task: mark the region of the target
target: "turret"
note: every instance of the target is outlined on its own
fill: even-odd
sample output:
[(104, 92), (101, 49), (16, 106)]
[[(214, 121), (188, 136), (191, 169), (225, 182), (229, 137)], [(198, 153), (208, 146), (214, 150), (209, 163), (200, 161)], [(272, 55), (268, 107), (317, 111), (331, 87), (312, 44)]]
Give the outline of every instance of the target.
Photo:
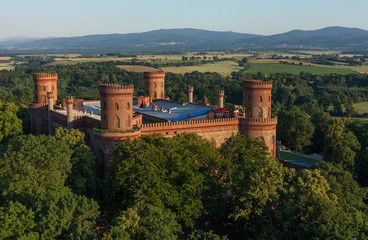
[(224, 98), (224, 90), (219, 90), (218, 93), (218, 106), (219, 108), (223, 108)]
[(73, 128), (73, 98), (72, 96), (68, 96), (66, 97), (67, 113), (67, 129), (69, 129)]
[(144, 82), (145, 96), (149, 96), (151, 99), (151, 101), (155, 99), (164, 99), (165, 97), (165, 72), (161, 71), (162, 72), (144, 72)]
[(189, 103), (193, 103), (193, 97), (194, 87), (192, 86), (188, 86), (188, 101)]
[(35, 73), (33, 74), (34, 86), (34, 103), (45, 104), (47, 104), (47, 93), (50, 92), (52, 93), (54, 102), (56, 102), (57, 98), (57, 84), (58, 74), (56, 73)]
[(271, 101), (272, 81), (252, 80), (246, 80), (243, 82), (244, 104), (246, 111), (246, 118), (271, 118)]
[(272, 81), (252, 80), (243, 81), (244, 104), (246, 113), (246, 117), (240, 119), (240, 128), (242, 133), (253, 138), (257, 138), (265, 143), (269, 151), (272, 156), (276, 156), (276, 133), (277, 117), (271, 115), (271, 101)]
[(133, 100), (134, 84), (100, 84), (99, 89), (101, 100), (101, 129), (112, 131), (124, 131), (132, 129), (133, 105)]

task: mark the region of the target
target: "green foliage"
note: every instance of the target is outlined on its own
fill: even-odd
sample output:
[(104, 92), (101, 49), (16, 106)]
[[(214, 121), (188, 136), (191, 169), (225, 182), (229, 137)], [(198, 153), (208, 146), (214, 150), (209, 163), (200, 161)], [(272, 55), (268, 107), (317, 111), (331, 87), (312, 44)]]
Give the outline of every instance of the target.
[(17, 116), (18, 108), (14, 103), (10, 102), (6, 102), (0, 101), (0, 143), (5, 141), (9, 139), (11, 136), (22, 134), (22, 122)]
[(225, 236), (222, 237), (218, 235), (213, 233), (212, 231), (206, 232), (199, 230), (195, 230), (185, 239), (188, 240), (225, 240), (229, 239)]
[(278, 113), (277, 138), (284, 144), (290, 148), (290, 149), (295, 150), (301, 152), (303, 148), (311, 144), (310, 138), (311, 139), (314, 131), (314, 127), (310, 120), (308, 115), (300, 110), (298, 107), (294, 106), (288, 109), (282, 110)]
[(338, 118), (330, 120), (326, 136), (325, 137), (325, 142), (323, 150), (323, 154), (325, 158), (329, 161), (337, 164), (341, 164), (344, 168), (352, 172), (354, 168), (354, 164), (357, 151), (360, 150), (361, 146), (356, 136), (350, 131), (345, 127), (350, 123), (349, 119)]
[[(171, 239), (173, 240), (178, 239), (178, 235), (181, 231), (181, 226), (177, 223), (175, 215), (171, 211), (167, 209), (163, 209), (149, 205), (145, 205), (140, 207), (136, 206), (129, 208), (120, 215), (120, 216), (113, 220), (113, 225), (118, 227), (121, 231), (119, 232), (124, 232), (128, 233), (131, 239), (140, 240), (149, 239), (154, 240), (167, 239)], [(112, 228), (116, 230), (116, 227)]]
[(85, 145), (84, 138), (84, 133), (83, 133), (76, 129), (65, 129), (59, 128), (55, 130), (54, 135), (56, 138), (62, 140), (68, 144), (72, 151), (70, 162), (72, 166), (71, 172), (66, 180), (66, 184), (71, 188), (74, 193), (84, 195), (91, 197), (95, 196), (97, 186), (100, 185), (95, 173), (96, 163), (99, 159), (90, 149), (89, 147)]
[[(201, 193), (207, 189), (206, 185), (219, 186), (219, 180), (210, 175), (216, 173), (221, 174), (222, 163), (217, 154), (213, 145), (194, 134), (182, 134), (169, 139), (159, 135), (144, 136), (133, 141), (122, 142), (116, 152), (116, 158), (111, 167), (112, 172), (108, 180), (108, 186), (112, 186), (109, 195), (114, 204), (118, 204), (117, 208), (128, 207), (134, 206), (139, 199), (143, 199), (148, 203), (158, 207), (171, 209), (176, 215), (178, 219), (188, 226), (193, 226), (194, 220), (199, 217), (204, 207), (203, 200), (208, 198), (200, 197)], [(213, 199), (217, 196), (209, 196)]]

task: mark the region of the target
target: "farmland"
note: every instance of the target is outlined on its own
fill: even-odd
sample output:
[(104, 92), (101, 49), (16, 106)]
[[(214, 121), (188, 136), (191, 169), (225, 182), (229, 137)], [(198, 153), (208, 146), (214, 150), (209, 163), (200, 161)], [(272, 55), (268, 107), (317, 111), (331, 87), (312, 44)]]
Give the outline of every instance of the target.
[(353, 104), (354, 109), (360, 114), (368, 113), (368, 102), (360, 102), (362, 103), (357, 103)]
[(211, 63), (207, 64), (203, 64), (198, 66), (191, 66), (171, 67), (165, 67), (161, 69), (164, 71), (176, 73), (180, 73), (183, 74), (183, 73), (196, 71), (201, 72), (216, 72), (222, 75), (228, 76), (229, 75), (234, 71), (238, 71), (244, 68), (238, 66), (238, 63), (231, 61), (221, 61), (219, 62)]

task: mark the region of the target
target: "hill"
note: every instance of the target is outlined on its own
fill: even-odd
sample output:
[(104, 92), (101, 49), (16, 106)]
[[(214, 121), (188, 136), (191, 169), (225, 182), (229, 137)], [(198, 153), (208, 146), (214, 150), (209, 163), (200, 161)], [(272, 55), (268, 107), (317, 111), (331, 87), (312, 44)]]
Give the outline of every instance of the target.
[(217, 51), (247, 49), (313, 49), (336, 50), (368, 50), (368, 31), (356, 28), (334, 27), (330, 27), (322, 29), (307, 31), (299, 30), (295, 30), (285, 33), (268, 36), (230, 32), (211, 31), (187, 28), (185, 29), (163, 29), (140, 33), (117, 34), (92, 35), (76, 37), (72, 37), (23, 40), (21, 41), (6, 41), (0, 42), (0, 51), (48, 51), (59, 52), (63, 51), (78, 52), (106, 52), (110, 51), (123, 52), (156, 52), (179, 51)]

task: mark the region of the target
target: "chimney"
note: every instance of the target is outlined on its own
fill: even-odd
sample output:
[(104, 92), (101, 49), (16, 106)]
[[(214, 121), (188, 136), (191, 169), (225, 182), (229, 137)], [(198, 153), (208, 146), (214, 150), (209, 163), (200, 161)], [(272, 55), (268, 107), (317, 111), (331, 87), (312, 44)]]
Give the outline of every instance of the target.
[(90, 111), (90, 116), (93, 116), (93, 110)]
[(171, 108), (168, 108), (168, 112), (170, 115), (171, 111)]
[(73, 128), (73, 97), (71, 96), (67, 97), (66, 98), (67, 115), (67, 129), (69, 129)]
[(164, 107), (163, 106), (159, 109), (162, 111), (164, 111)]
[(193, 102), (193, 97), (194, 87), (192, 86), (188, 86), (188, 102), (191, 103)]
[(84, 107), (84, 113), (85, 115), (87, 111)]
[(225, 90), (219, 90), (218, 93), (218, 108), (223, 108), (224, 91)]

